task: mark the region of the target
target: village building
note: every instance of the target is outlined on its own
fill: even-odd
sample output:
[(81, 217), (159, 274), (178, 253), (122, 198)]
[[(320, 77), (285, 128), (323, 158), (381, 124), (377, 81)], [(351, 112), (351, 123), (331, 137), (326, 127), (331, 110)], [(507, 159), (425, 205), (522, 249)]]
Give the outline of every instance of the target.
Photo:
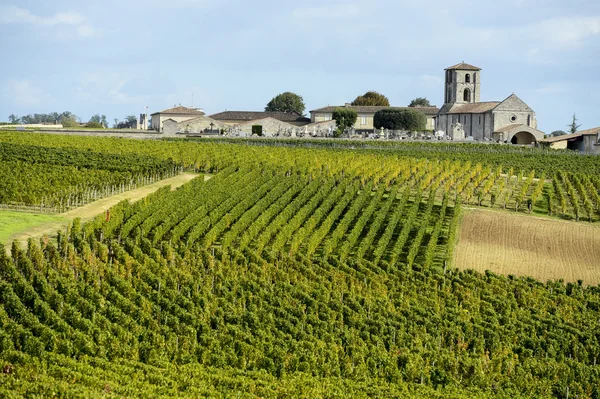
[(556, 149), (567, 149), (589, 154), (600, 154), (600, 127), (584, 130), (575, 133), (569, 134), (546, 138), (539, 141), (540, 145), (544, 147)]
[(444, 104), (437, 114), (436, 123), (436, 130), (441, 131), (455, 140), (470, 139), (474, 140), (504, 142), (523, 145), (536, 143), (544, 138), (544, 133), (538, 130), (535, 112), (526, 103), (513, 93), (502, 101), (480, 102), (481, 69), (463, 62), (445, 69)]
[(332, 113), (337, 108), (347, 108), (355, 110), (357, 113), (357, 119), (354, 125), (354, 129), (357, 131), (374, 131), (374, 116), (376, 112), (386, 109), (405, 109), (416, 110), (424, 113), (427, 118), (426, 129), (429, 130), (434, 130), (435, 126), (435, 119), (439, 110), (436, 106), (428, 107), (400, 107), (378, 106), (353, 106), (349, 104), (346, 104), (342, 106), (328, 106), (310, 111), (311, 116), (310, 123), (318, 123), (332, 120)]
[(161, 132), (163, 131), (163, 124), (168, 118), (176, 122), (180, 122), (191, 119), (201, 116), (206, 114), (202, 110), (195, 108), (190, 108), (182, 106), (175, 106), (175, 107), (151, 114), (151, 129)]
[(197, 117), (178, 122), (174, 119), (170, 118), (164, 121), (163, 124), (162, 132), (167, 135), (173, 135), (177, 133), (195, 133), (218, 134), (229, 129), (229, 126), (219, 121), (213, 119), (205, 115), (197, 116)]
[(261, 126), (262, 137), (271, 137), (294, 136), (299, 127), (299, 126), (286, 122), (270, 117), (249, 121), (247, 122), (238, 124), (230, 127), (231, 131), (236, 135), (248, 137), (252, 135), (252, 126)]
[(270, 118), (296, 126), (303, 126), (310, 123), (310, 119), (295, 111), (287, 112), (276, 112), (236, 111), (225, 111), (217, 114), (210, 115), (211, 118), (230, 126), (245, 124), (252, 121), (263, 120), (267, 118)]

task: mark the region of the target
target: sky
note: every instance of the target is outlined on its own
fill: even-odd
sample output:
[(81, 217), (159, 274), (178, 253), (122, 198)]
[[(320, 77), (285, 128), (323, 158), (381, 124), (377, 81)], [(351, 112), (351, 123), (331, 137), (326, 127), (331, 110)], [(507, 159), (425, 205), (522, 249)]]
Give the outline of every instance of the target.
[(9, 115), (71, 111), (86, 121), (95, 113), (104, 114), (111, 120), (148, 111), (152, 113), (177, 105), (202, 107), (208, 115), (226, 110), (260, 111), (277, 94), (288, 91), (302, 95), (308, 111), (329, 105), (342, 105), (371, 89), (386, 95), (393, 106), (404, 106), (417, 97), (426, 97), (433, 105), (442, 106), (444, 69), (462, 61), (481, 67), (481, 101), (500, 101), (514, 93), (535, 110), (541, 131), (566, 130), (575, 113), (582, 129), (600, 126), (600, 1), (594, 0), (409, 1), (397, 0), (143, 0), (64, 1), (0, 0), (0, 121), (7, 121)]

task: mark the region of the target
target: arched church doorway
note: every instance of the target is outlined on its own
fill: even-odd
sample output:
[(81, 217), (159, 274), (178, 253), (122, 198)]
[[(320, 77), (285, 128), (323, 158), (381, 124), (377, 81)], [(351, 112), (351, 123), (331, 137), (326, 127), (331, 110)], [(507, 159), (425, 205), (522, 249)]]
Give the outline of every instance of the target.
[(511, 142), (512, 144), (521, 145), (527, 145), (531, 144), (536, 143), (536, 139), (532, 133), (522, 131), (517, 133), (512, 137)]

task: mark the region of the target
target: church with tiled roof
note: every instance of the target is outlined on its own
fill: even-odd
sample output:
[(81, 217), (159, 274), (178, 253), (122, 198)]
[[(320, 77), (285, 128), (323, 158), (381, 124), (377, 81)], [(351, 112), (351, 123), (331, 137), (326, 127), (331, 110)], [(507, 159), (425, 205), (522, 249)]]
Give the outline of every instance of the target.
[(437, 114), (436, 121), (436, 131), (442, 131), (455, 140), (472, 140), (496, 142), (504, 142), (523, 145), (535, 143), (544, 137), (543, 132), (537, 130), (537, 123), (535, 113), (526, 103), (513, 93), (502, 101), (488, 101), (484, 102), (480, 101), (481, 68), (462, 62), (445, 69), (445, 79), (444, 104)]

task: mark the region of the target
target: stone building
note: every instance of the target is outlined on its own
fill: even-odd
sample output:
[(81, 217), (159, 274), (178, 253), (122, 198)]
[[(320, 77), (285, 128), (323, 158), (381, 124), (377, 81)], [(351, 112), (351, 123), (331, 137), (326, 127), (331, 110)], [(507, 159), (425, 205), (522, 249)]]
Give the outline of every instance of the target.
[(376, 106), (353, 106), (349, 104), (345, 104), (344, 106), (329, 106), (310, 111), (311, 115), (311, 123), (317, 123), (332, 120), (332, 113), (337, 108), (349, 108), (357, 111), (357, 119), (354, 128), (357, 131), (370, 131), (374, 130), (374, 125), (373, 121), (375, 113), (380, 110), (387, 109), (408, 109), (420, 111), (426, 115), (427, 119), (426, 130), (433, 130), (435, 127), (435, 119), (438, 112), (438, 108), (434, 106), (430, 107), (398, 107)]
[(229, 126), (221, 122), (204, 115), (189, 119), (179, 122), (174, 119), (170, 118), (164, 121), (162, 131), (166, 135), (173, 135), (177, 133), (201, 133), (214, 134), (223, 130), (227, 130)]
[(252, 121), (261, 120), (266, 118), (270, 118), (297, 126), (303, 126), (310, 123), (310, 119), (305, 117), (299, 113), (294, 111), (290, 112), (267, 112), (245, 111), (226, 111), (211, 115), (210, 118), (221, 122), (227, 125), (232, 126), (241, 124), (245, 124)]
[(513, 93), (502, 101), (480, 102), (481, 69), (463, 62), (445, 69), (445, 75), (444, 104), (437, 114), (436, 123), (436, 130), (441, 131), (455, 140), (471, 138), (475, 140), (486, 141), (497, 141), (523, 145), (535, 143), (544, 138), (543, 132), (537, 130), (537, 123), (535, 113), (526, 103)]
[(600, 127), (589, 129), (570, 134), (563, 135), (544, 139), (539, 142), (541, 146), (556, 149), (568, 149), (577, 151), (588, 154), (600, 154)]
[(194, 118), (200, 116), (205, 115), (203, 111), (195, 108), (190, 108), (182, 106), (175, 106), (175, 107), (151, 114), (152, 122), (151, 129), (162, 132), (163, 130), (163, 124), (165, 120), (170, 119), (176, 122), (180, 122)]
[(248, 136), (252, 136), (252, 126), (262, 126), (262, 134), (266, 137), (274, 137), (293, 136), (299, 127), (296, 125), (270, 117), (249, 121), (247, 122), (238, 124), (231, 127), (231, 131), (236, 133), (237, 135)]

